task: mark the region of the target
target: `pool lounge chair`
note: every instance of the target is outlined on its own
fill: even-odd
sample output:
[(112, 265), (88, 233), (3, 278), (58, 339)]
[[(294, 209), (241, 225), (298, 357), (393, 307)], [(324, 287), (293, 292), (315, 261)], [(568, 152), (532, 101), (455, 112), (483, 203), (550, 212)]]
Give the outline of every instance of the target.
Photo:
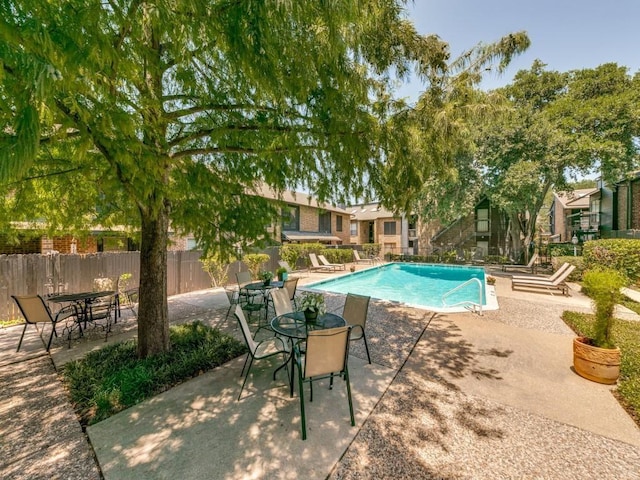
[(528, 264), (524, 265), (513, 264), (509, 265), (502, 265), (502, 271), (505, 272), (509, 269), (515, 269), (531, 271), (531, 273), (535, 273), (536, 266), (536, 262), (538, 258), (538, 254), (534, 253), (529, 260)]
[(326, 258), (324, 255), (318, 255), (317, 257), (320, 261), (322, 265), (328, 266), (332, 266), (337, 270), (345, 270), (345, 265), (343, 264), (330, 263)]
[(318, 259), (314, 253), (309, 253), (309, 258), (311, 262), (311, 267), (309, 267), (310, 272), (311, 271), (316, 271), (335, 272), (336, 268), (330, 265), (321, 265), (318, 260)]
[(358, 250), (353, 249), (353, 253), (355, 262), (358, 263), (362, 263), (373, 264), (373, 259), (371, 258), (361, 258), (359, 254)]
[(297, 274), (308, 273), (308, 269), (303, 269), (295, 270), (291, 268), (287, 261), (283, 260), (279, 260), (278, 263), (281, 267), (285, 269), (289, 275), (293, 275)]
[(569, 288), (565, 281), (576, 267), (571, 265), (564, 270), (562, 274), (552, 281), (541, 279), (537, 280), (529, 279), (512, 279), (512, 289), (520, 288), (536, 290), (544, 290), (552, 295), (555, 292), (560, 292), (564, 295), (569, 296)]
[(550, 281), (552, 282), (566, 270), (571, 264), (567, 262), (565, 262), (552, 274), (548, 276), (532, 275), (513, 275), (512, 278), (518, 281), (527, 280), (532, 280), (536, 281), (541, 280)]

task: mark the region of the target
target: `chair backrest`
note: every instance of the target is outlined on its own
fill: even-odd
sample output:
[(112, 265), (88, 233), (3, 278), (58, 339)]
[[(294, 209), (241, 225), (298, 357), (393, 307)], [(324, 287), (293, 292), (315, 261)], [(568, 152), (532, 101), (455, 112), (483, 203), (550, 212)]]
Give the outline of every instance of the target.
[(559, 276), (563, 274), (565, 270), (571, 266), (571, 264), (567, 262), (564, 263), (559, 267), (557, 271), (550, 275), (548, 279), (551, 281), (555, 281)]
[(527, 265), (529, 268), (533, 267), (533, 266), (536, 261), (538, 257), (538, 253), (534, 253), (531, 257)]
[(18, 306), (27, 323), (32, 323), (53, 322), (50, 312), (42, 298), (38, 295), (32, 295), (28, 296), (12, 296), (12, 297)]
[(555, 285), (558, 285), (565, 281), (572, 272), (576, 267), (575, 265), (570, 265), (569, 267), (564, 270), (562, 274), (557, 277), (552, 283)]
[(287, 261), (283, 260), (279, 260), (278, 263), (282, 268), (286, 269), (287, 272), (290, 273), (293, 271)]
[(363, 259), (360, 256), (358, 251), (354, 249), (353, 250), (353, 254), (356, 261), (360, 261)]
[(287, 313), (293, 312), (293, 307), (290, 299), (286, 290), (284, 289), (273, 289), (270, 293), (276, 315), (278, 316)]
[(252, 282), (251, 272), (247, 271), (242, 271), (237, 273), (236, 272), (236, 276), (237, 282), (239, 286), (243, 286), (247, 284)]
[(326, 258), (324, 255), (318, 255), (317, 257), (320, 261), (322, 264), (327, 265), (331, 265), (331, 264)]
[(299, 280), (298, 278), (290, 278), (292, 279), (287, 279), (284, 283), (283, 287), (287, 292), (288, 296), (291, 301), (294, 299), (297, 287), (297, 284)]
[(348, 293), (346, 299), (342, 315), (349, 325), (359, 325), (364, 330), (366, 322), (370, 297)]
[(257, 348), (257, 344), (253, 338), (245, 317), (241, 306), (237, 305), (234, 313), (240, 325), (243, 336), (252, 356), (253, 356)]
[(350, 328), (346, 326), (329, 329), (310, 331), (307, 338), (304, 371), (303, 378), (309, 378), (344, 371), (348, 358), (348, 344)]
[(318, 261), (318, 259), (314, 253), (309, 253), (309, 258), (313, 267), (320, 267), (320, 265)]

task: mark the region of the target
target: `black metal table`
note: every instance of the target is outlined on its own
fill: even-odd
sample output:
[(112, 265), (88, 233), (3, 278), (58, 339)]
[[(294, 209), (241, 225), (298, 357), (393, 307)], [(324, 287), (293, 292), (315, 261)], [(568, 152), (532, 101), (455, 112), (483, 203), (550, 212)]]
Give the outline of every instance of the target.
[(290, 375), (290, 395), (293, 396), (294, 373), (294, 344), (306, 340), (309, 331), (320, 330), (346, 326), (347, 324), (346, 320), (339, 315), (331, 313), (325, 313), (319, 316), (313, 321), (307, 321), (303, 311), (296, 311), (274, 317), (271, 321), (271, 328), (275, 333), (288, 338), (290, 342), (290, 360), (291, 364)]
[[(272, 289), (284, 287), (284, 282), (280, 281), (272, 281), (267, 285), (260, 281), (247, 284), (242, 286), (240, 290), (246, 290), (247, 294), (247, 302), (243, 308), (249, 312), (259, 312), (264, 306), (265, 310), (265, 323), (267, 322), (268, 316), (268, 297), (267, 292)], [(264, 301), (263, 303), (253, 303), (253, 297), (260, 294), (262, 294)], [(267, 328), (265, 327), (261, 327), (259, 321), (258, 328)]]

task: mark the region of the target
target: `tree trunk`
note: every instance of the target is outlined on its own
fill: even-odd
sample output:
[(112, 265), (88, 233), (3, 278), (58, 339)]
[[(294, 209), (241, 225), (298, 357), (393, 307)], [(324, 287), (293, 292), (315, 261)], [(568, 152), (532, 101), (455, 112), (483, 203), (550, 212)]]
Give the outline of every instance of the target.
[(510, 214), (510, 228), (511, 250), (514, 257), (514, 261), (519, 261), (522, 251), (522, 246), (520, 221), (517, 214)]
[(140, 282), (138, 323), (138, 357), (144, 358), (168, 351), (170, 347), (167, 296), (167, 256), (168, 234), (168, 209), (164, 207), (157, 211), (149, 210), (141, 212)]

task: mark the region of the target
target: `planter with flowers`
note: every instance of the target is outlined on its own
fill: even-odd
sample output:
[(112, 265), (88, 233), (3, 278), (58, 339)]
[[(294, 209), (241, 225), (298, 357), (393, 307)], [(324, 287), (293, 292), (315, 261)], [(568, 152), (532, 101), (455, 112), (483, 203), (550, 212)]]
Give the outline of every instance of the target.
[(303, 292), (301, 299), (298, 303), (298, 308), (303, 311), (307, 322), (314, 322), (319, 315), (325, 314), (326, 308), (323, 294), (311, 292)]
[(486, 281), (487, 285), (495, 285), (496, 281), (496, 278), (490, 275), (486, 276)]
[(264, 286), (269, 286), (271, 281), (272, 280), (274, 275), (273, 272), (269, 271), (262, 271), (259, 273), (259, 277), (263, 282)]

